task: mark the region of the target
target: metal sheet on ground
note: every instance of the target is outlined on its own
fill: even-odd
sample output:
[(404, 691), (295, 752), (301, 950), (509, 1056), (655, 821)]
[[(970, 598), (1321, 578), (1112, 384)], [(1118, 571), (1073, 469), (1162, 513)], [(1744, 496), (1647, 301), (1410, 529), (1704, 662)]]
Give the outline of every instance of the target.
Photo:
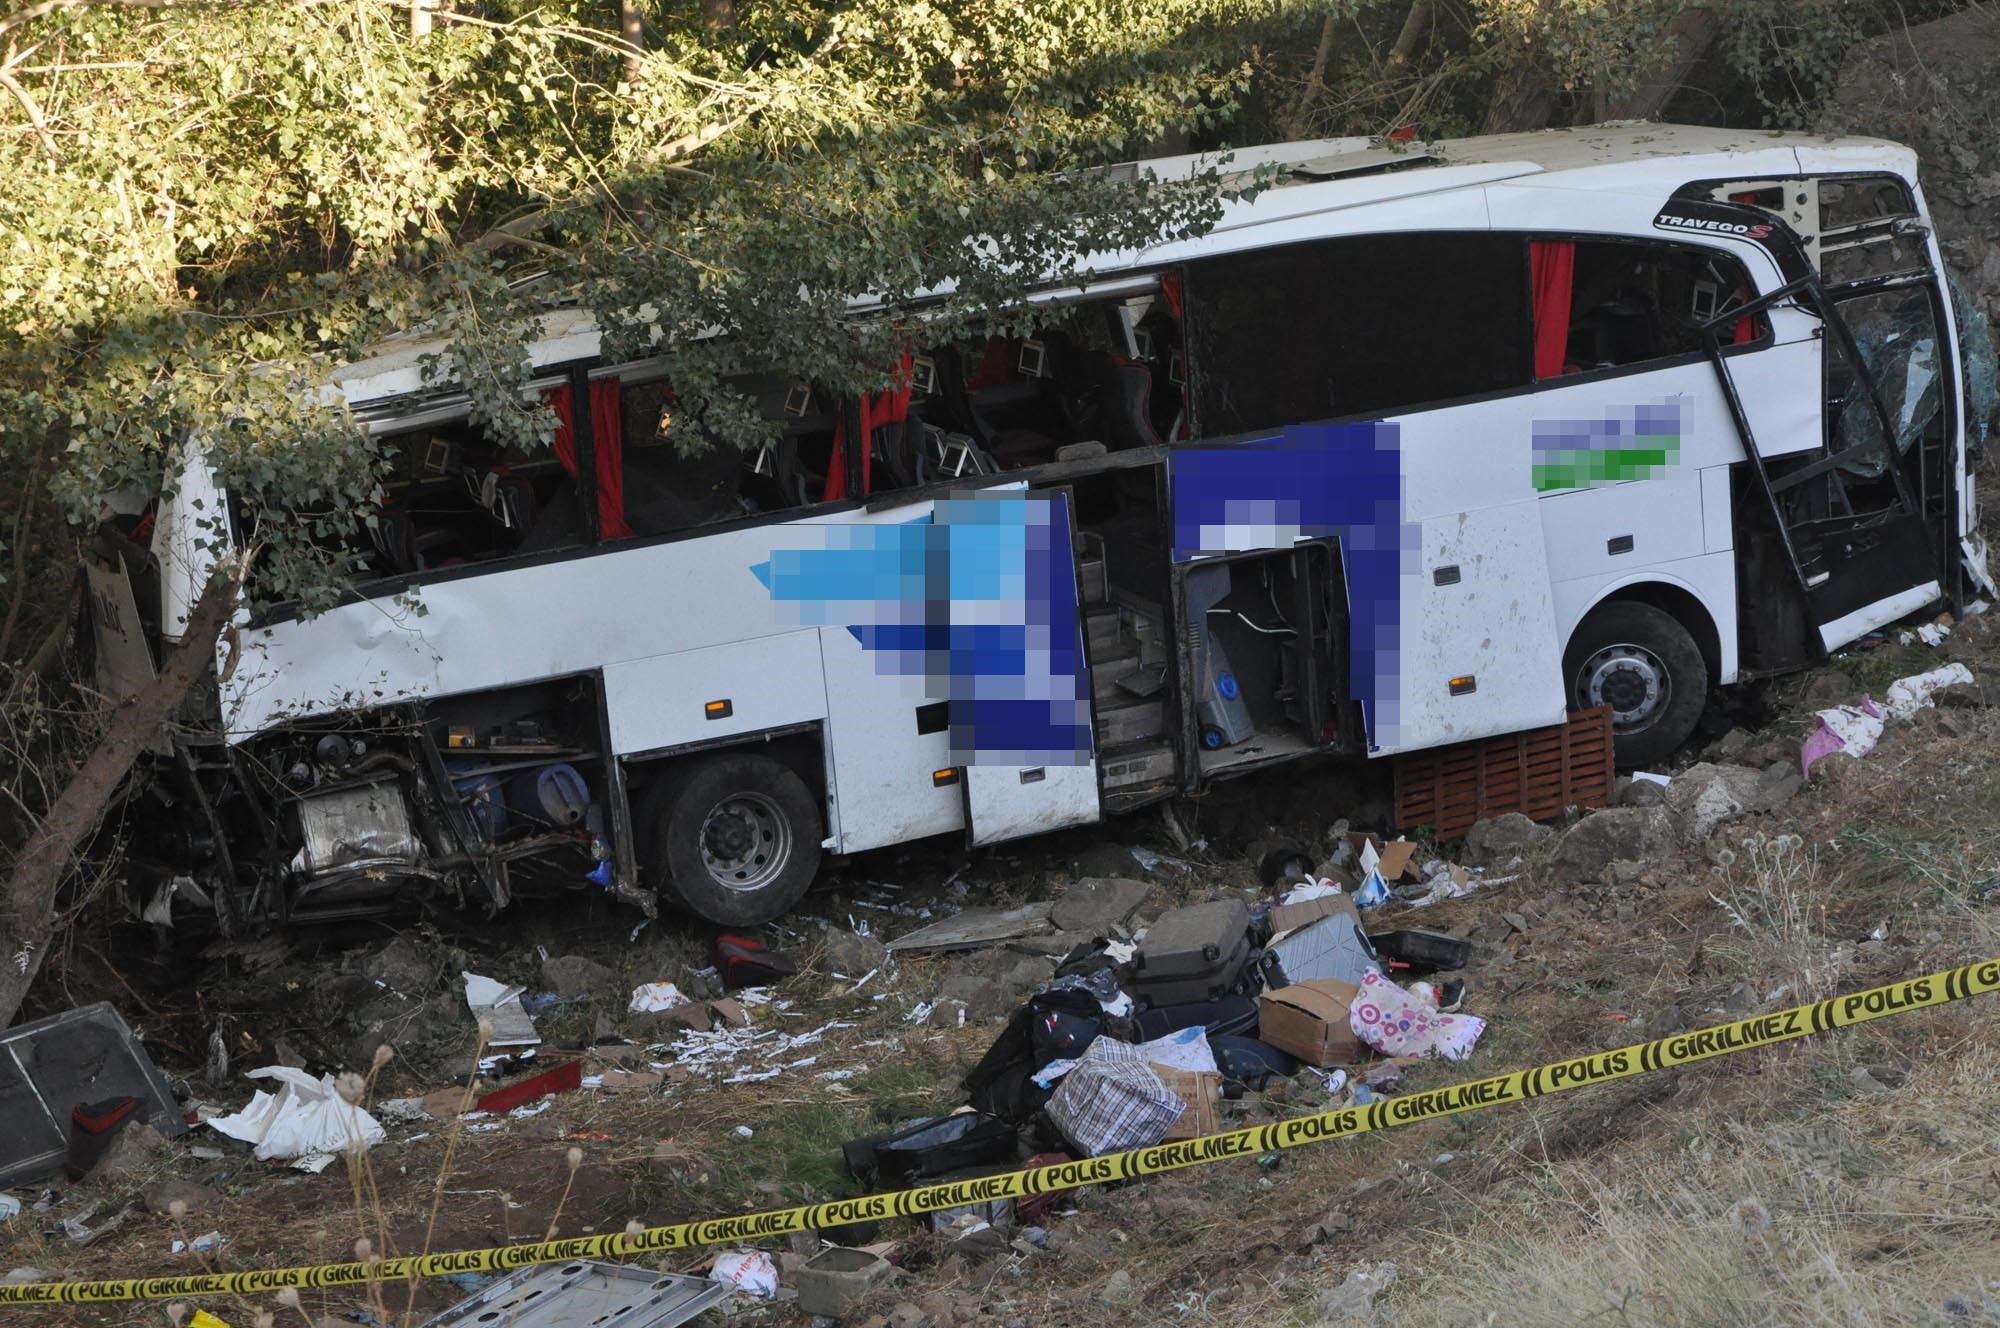
[(122, 1017), (108, 1002), (99, 1002), (0, 1032), (0, 1187), (50, 1174), (60, 1166), (67, 1150), (69, 1118), (74, 1105), (133, 1095), (146, 1103), (148, 1124), (170, 1138), (189, 1128), (164, 1077), (155, 1067)]
[(968, 909), (953, 917), (888, 942), (887, 949), (892, 952), (929, 951), (938, 952), (969, 949), (1016, 938), (1047, 934), (1054, 930), (1050, 917), (1051, 904), (1044, 902), (1003, 909), (997, 908)]
[(667, 1328), (686, 1323), (733, 1294), (730, 1287), (704, 1279), (656, 1272), (649, 1269), (586, 1261), (527, 1268), (500, 1281), (425, 1322), (422, 1328), (457, 1328), (461, 1325), (503, 1323), (509, 1328), (560, 1328), (616, 1322), (620, 1328)]

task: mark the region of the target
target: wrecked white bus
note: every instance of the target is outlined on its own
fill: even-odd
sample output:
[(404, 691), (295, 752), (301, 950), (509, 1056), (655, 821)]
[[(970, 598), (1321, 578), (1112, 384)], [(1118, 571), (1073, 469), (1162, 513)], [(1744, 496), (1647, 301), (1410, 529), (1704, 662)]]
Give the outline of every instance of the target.
[[(1711, 686), (1792, 669), (1911, 612), (1987, 585), (1970, 484), (1958, 334), (1910, 152), (1889, 143), (1646, 125), (1457, 141), (1395, 152), (1359, 139), (1290, 144), (1240, 153), (1232, 169), (1276, 165), (1284, 176), (1200, 238), (1102, 262), (1087, 288), (1046, 291), (1033, 336), (914, 348), (907, 389), (854, 402), (775, 378), (756, 389), (784, 438), (751, 457), (720, 449), (688, 461), (662, 440), (669, 390), (660, 365), (603, 363), (588, 320), (554, 318), (533, 362), (563, 425), (554, 455), (508, 454), (467, 422), (467, 401), (425, 385), (417, 342), (340, 370), (333, 381), (392, 462), (394, 477), (347, 602), (308, 620), (280, 612), (242, 623), (211, 736), (184, 735), (139, 800), (134, 882), (153, 921), (331, 918), (384, 909), (426, 890), (494, 908), (529, 890), (598, 889), (737, 926), (778, 916), (807, 890), (823, 857), (949, 834), (980, 844), (1076, 825), (1309, 754), (1378, 758), (1562, 722), (1570, 708), (1609, 706), (1623, 763), (1656, 760), (1688, 738)], [(148, 618), (173, 641), (203, 578), (192, 475), (150, 517), (143, 589), (97, 570), (99, 657), (146, 665), (158, 644), (117, 629)], [(1182, 172), (1185, 158), (1121, 169)]]

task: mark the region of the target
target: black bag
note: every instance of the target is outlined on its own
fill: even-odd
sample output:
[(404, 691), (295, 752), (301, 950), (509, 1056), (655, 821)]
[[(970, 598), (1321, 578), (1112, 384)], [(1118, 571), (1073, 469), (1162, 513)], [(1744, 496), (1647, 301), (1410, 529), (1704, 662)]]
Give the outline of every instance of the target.
[(843, 1145), (843, 1156), (850, 1170), (865, 1184), (911, 1185), (966, 1168), (1015, 1160), (1019, 1133), (1013, 1124), (974, 1110), (927, 1120), (898, 1132), (850, 1141)]
[(977, 1110), (1010, 1122), (1025, 1120), (1045, 1103), (1052, 1091), (1034, 1084), (1031, 1077), (1052, 1060), (1077, 1057), (1102, 1030), (1102, 1006), (1086, 991), (1067, 989), (1042, 993), (1017, 1010), (994, 1043), (963, 1080), (970, 1104)]
[(1297, 1062), (1291, 1055), (1270, 1044), (1251, 1037), (1233, 1036), (1210, 1036), (1209, 1043), (1224, 1079), (1238, 1082), (1253, 1090), (1261, 1089), (1269, 1078), (1289, 1076), (1297, 1070)]
[(1252, 1035), (1258, 1026), (1258, 1001), (1252, 996), (1234, 995), (1211, 1001), (1152, 1007), (1135, 1016), (1139, 1040), (1150, 1041), (1184, 1029), (1200, 1026), (1212, 1035)]
[(1423, 930), (1398, 930), (1368, 936), (1381, 960), (1405, 966), (1412, 974), (1460, 970), (1471, 961), (1473, 944), (1439, 932)]
[(1242, 901), (1234, 899), (1173, 910), (1161, 916), (1148, 930), (1132, 960), (1134, 998), (1156, 1007), (1216, 1000), (1231, 993), (1250, 994), (1262, 977), (1253, 965), (1249, 910)]

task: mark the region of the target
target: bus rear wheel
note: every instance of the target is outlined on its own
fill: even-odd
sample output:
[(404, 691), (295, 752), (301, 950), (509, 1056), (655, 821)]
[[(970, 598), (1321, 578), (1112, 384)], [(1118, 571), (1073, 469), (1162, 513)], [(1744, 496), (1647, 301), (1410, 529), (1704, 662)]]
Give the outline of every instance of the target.
[(818, 804), (799, 775), (781, 762), (758, 754), (726, 753), (701, 758), (659, 780), (645, 799), (641, 826), (649, 875), (689, 912), (722, 927), (765, 923), (785, 913), (807, 892), (819, 867), (823, 830)]
[(1709, 680), (1707, 665), (1693, 637), (1675, 617), (1654, 605), (1633, 601), (1612, 601), (1593, 610), (1575, 631), (1564, 657), (1564, 675), (1572, 703), (1579, 709), (1610, 707), (1617, 765), (1630, 769), (1659, 761), (1680, 746), (1693, 733), (1705, 703)]

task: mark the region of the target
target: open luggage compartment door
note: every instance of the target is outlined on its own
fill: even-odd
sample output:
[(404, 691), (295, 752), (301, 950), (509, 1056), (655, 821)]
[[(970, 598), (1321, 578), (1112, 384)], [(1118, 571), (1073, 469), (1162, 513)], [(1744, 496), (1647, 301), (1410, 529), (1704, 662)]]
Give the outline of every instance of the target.
[[(959, 753), (971, 748), (964, 781), (970, 843), (987, 844), (1096, 821), (1100, 815), (1098, 775), (1091, 715), (1091, 682), (1083, 641), (1072, 509), (1067, 491), (1053, 490), (1024, 495), (1019, 504), (973, 503), (999, 511), (1017, 506), (1024, 512), (1018, 565), (1006, 525), (996, 526), (998, 567), (1022, 566), (1021, 599), (1009, 603), (1004, 569), (994, 603), (1010, 614), (1018, 606), (1018, 623), (993, 621), (989, 614), (966, 626), (966, 636), (988, 660), (979, 668), (979, 688), (968, 702), (953, 705), (953, 748)], [(963, 612), (960, 586), (954, 585), (954, 617)]]

